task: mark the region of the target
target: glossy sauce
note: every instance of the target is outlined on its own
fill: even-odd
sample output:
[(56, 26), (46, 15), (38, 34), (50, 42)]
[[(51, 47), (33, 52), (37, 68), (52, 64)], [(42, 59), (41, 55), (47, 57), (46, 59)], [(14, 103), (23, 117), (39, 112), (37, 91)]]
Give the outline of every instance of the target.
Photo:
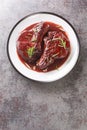
[[(17, 49), (17, 52), (18, 56), (22, 63), (30, 69), (31, 69), (38, 72), (46, 72), (51, 71), (57, 69), (62, 65), (64, 64), (64, 63), (67, 59), (70, 53), (70, 42), (66, 33), (62, 27), (56, 24), (49, 22), (45, 22), (45, 24), (49, 24), (50, 26), (49, 31), (55, 31), (62, 32), (65, 36), (66, 38), (67, 36), (67, 43), (66, 43), (69, 50), (69, 51), (68, 55), (64, 58), (62, 59), (58, 59), (52, 64), (46, 68), (42, 70), (37, 67), (36, 64), (36, 63), (31, 64), (26, 62), (25, 61), (19, 54)], [(24, 41), (28, 42), (29, 39), (26, 39), (27, 34), (28, 36), (29, 30), (30, 30), (38, 23), (34, 23), (36, 24), (30, 25), (30, 26), (26, 28), (22, 31), (20, 36), (19, 35), (18, 41)], [(22, 33), (22, 32), (26, 32), (24, 33)], [(47, 35), (46, 33), (45, 37)], [(24, 49), (23, 47), (25, 46), (21, 47)]]

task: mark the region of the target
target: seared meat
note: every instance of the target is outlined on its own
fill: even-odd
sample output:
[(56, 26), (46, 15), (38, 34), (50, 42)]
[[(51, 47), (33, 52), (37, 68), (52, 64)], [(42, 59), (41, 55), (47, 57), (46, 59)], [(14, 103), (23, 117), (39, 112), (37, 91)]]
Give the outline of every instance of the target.
[(49, 33), (48, 31), (48, 36), (44, 38), (44, 49), (43, 54), (42, 54), (40, 59), (37, 61), (36, 66), (40, 69), (44, 69), (46, 68), (50, 65), (55, 62), (55, 60), (61, 59), (66, 57), (68, 54), (70, 49), (68, 48), (70, 47), (68, 43), (70, 43), (66, 40), (68, 39), (67, 36), (62, 33), (62, 31), (60, 32), (54, 31), (50, 31)]
[(47, 32), (49, 28), (49, 25), (48, 25), (43, 22), (39, 22), (41, 23), (35, 24), (33, 28), (28, 30), (29, 29), (24, 30), (19, 37), (18, 41), (17, 42), (17, 50), (19, 55), (28, 63), (35, 63), (37, 59), (41, 56), (42, 52), (42, 43), (43, 37)]

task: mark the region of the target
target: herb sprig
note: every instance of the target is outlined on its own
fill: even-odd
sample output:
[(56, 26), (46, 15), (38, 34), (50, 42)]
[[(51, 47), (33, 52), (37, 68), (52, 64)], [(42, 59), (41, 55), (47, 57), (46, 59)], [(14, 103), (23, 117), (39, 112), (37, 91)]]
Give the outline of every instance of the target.
[(34, 53), (35, 49), (34, 47), (31, 47), (27, 49), (27, 53), (29, 57), (32, 57)]
[(66, 48), (66, 41), (65, 41), (61, 38), (53, 38), (52, 41), (54, 41), (59, 40), (60, 42), (58, 45), (58, 46), (63, 47), (64, 47), (65, 50)]

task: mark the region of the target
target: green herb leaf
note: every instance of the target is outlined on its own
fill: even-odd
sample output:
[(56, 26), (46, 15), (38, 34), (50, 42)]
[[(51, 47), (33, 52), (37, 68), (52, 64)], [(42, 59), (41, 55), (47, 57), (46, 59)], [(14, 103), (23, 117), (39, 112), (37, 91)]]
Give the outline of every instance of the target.
[(66, 42), (62, 39), (60, 39), (61, 41), (59, 45), (57, 46), (64, 47), (65, 50), (66, 48)]
[(65, 50), (66, 48), (66, 41), (65, 41), (61, 38), (53, 38), (52, 41), (54, 41), (59, 40), (60, 42), (61, 43), (57, 46), (64, 47)]
[(31, 47), (27, 49), (28, 56), (31, 57), (33, 56), (35, 48), (33, 47)]

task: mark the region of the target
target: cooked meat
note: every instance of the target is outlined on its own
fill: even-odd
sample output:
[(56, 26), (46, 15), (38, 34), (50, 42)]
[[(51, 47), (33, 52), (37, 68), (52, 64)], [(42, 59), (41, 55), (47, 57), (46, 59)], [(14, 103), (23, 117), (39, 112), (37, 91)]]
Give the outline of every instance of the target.
[(39, 22), (41, 23), (35, 24), (33, 28), (29, 30), (27, 29), (23, 31), (19, 37), (18, 41), (17, 42), (17, 50), (19, 55), (28, 63), (33, 63), (41, 56), (42, 52), (42, 43), (43, 37), (47, 32), (49, 28), (49, 25), (48, 25), (43, 22)]
[(44, 38), (44, 49), (43, 54), (42, 54), (40, 59), (38, 60), (36, 64), (39, 69), (43, 69), (47, 68), (47, 67), (55, 62), (55, 60), (61, 59), (66, 57), (67, 56), (69, 52), (69, 48), (67, 38), (68, 37), (61, 32), (63, 31), (59, 32), (55, 31), (50, 31), (49, 33), (48, 31), (48, 36)]

